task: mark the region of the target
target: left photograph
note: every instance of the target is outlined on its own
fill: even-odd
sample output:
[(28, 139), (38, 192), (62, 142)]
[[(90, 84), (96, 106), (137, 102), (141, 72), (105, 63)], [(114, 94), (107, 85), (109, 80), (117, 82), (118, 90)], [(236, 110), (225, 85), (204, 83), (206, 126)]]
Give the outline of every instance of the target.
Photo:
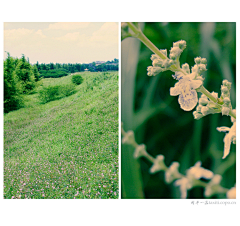
[(118, 23), (112, 22), (101, 23), (85, 22), (4, 22), (4, 147), (3, 162), (4, 170), (3, 193), (4, 199), (119, 199), (119, 153), (118, 136), (119, 76), (118, 72), (119, 64)]

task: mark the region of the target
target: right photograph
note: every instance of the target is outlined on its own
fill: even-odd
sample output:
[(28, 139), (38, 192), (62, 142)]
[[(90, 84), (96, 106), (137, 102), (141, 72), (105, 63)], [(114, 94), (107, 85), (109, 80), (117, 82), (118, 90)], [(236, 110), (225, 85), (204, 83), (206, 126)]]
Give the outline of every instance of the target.
[(123, 22), (121, 26), (121, 127), (121, 199), (236, 199), (236, 22), (148, 22), (144, 23), (130, 22)]

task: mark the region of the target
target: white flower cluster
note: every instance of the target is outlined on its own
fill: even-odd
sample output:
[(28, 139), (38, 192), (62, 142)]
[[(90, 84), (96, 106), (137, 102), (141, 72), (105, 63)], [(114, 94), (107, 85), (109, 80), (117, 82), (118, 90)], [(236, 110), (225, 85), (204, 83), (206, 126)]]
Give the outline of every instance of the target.
[(182, 178), (175, 181), (175, 186), (179, 186), (180, 188), (181, 194), (181, 198), (186, 198), (187, 196), (187, 191), (197, 185), (199, 179), (202, 178), (209, 179), (213, 178), (213, 174), (214, 175), (211, 171), (201, 167), (201, 163), (199, 160), (194, 166), (187, 170), (187, 172), (186, 176), (182, 177)]
[(171, 70), (170, 67), (175, 64), (176, 64), (181, 54), (186, 47), (186, 41), (182, 40), (179, 41), (174, 43), (173, 42), (173, 46), (170, 51), (169, 58), (167, 56), (167, 50), (165, 49), (161, 49), (160, 52), (167, 58), (163, 59), (159, 56), (157, 54), (153, 54), (151, 57), (152, 62), (152, 66), (149, 66), (147, 69), (148, 72), (147, 73), (148, 76), (154, 76), (160, 73), (161, 72), (168, 70)]
[(230, 99), (230, 95), (231, 83), (227, 80), (223, 80), (221, 88), (221, 97), (223, 101), (222, 110), (222, 115), (229, 115), (229, 113), (232, 108)]
[[(220, 113), (221, 111), (221, 107), (220, 109), (219, 104), (215, 103), (211, 100), (204, 94), (203, 93), (199, 99), (199, 104), (196, 109), (193, 113), (193, 115), (195, 119), (199, 119), (209, 114)], [(218, 94), (214, 92), (211, 93), (214, 98), (218, 99)]]
[(165, 181), (168, 183), (170, 183), (175, 180), (181, 178), (181, 175), (178, 170), (179, 166), (179, 164), (178, 162), (174, 162), (168, 167), (165, 165), (164, 160), (164, 156), (162, 155), (158, 155), (154, 161), (153, 165), (150, 169), (150, 173), (156, 173), (160, 171), (165, 171)]
[[(152, 66), (149, 66), (147, 69), (148, 73), (146, 74), (149, 76), (154, 76), (160, 73), (161, 72), (168, 70), (170, 70), (171, 64), (172, 66), (175, 62), (172, 60), (168, 58), (164, 59), (160, 58), (157, 54), (152, 54), (151, 57), (152, 62)], [(160, 50), (161, 53), (167, 57), (167, 51), (165, 48), (164, 50)]]
[(169, 56), (171, 60), (177, 60), (180, 56), (183, 51), (186, 47), (186, 42), (187, 41), (181, 40), (179, 41), (178, 41), (174, 43), (173, 44), (173, 48), (172, 46), (170, 52)]

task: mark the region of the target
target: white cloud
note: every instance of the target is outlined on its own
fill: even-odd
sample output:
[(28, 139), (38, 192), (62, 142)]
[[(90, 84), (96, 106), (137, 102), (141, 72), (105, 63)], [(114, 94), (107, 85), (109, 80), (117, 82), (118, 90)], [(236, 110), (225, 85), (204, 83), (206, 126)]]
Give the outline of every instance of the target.
[(18, 29), (16, 29), (6, 30), (4, 32), (4, 39), (7, 40), (13, 40), (20, 39), (24, 37), (28, 36), (34, 33), (34, 30), (33, 30), (22, 28)]
[(99, 30), (98, 30), (92, 34), (91, 41), (94, 42), (98, 43), (101, 42), (107, 44), (107, 45), (112, 44), (116, 44), (118, 41), (118, 27), (117, 23), (111, 22), (107, 22), (109, 23), (104, 23)]
[(39, 29), (36, 33), (35, 31), (35, 34), (39, 35), (43, 38), (47, 37), (41, 32), (43, 31)]
[(86, 41), (87, 39), (86, 35), (80, 35), (80, 32), (75, 32), (71, 33), (68, 33), (63, 36), (54, 38), (56, 40), (68, 42), (81, 41)]
[(74, 30), (88, 27), (90, 23), (91, 22), (56, 22), (58, 23), (50, 24), (48, 28), (50, 30)]

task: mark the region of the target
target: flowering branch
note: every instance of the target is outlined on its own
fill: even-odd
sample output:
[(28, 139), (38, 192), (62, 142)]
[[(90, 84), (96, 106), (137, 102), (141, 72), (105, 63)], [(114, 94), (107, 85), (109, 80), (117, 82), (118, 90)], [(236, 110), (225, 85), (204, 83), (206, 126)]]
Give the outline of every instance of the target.
[[(150, 173), (155, 173), (161, 171), (165, 171), (165, 182), (169, 184), (174, 181), (174, 186), (180, 186), (181, 198), (187, 198), (187, 191), (195, 187), (205, 187), (204, 197), (210, 197), (215, 194), (225, 193), (227, 198), (232, 199), (236, 199), (236, 187), (229, 189), (222, 187), (220, 184), (222, 178), (221, 175), (216, 174), (214, 175), (211, 171), (201, 167), (201, 162), (199, 161), (192, 167), (187, 170), (186, 175), (179, 173), (178, 169), (180, 164), (177, 162), (173, 162), (168, 168), (164, 162), (164, 155), (159, 155), (155, 158), (149, 154), (146, 150), (146, 145), (142, 144), (139, 144), (135, 141), (134, 132), (132, 131), (125, 132), (123, 128), (123, 123), (122, 125), (121, 132), (123, 136), (121, 143), (131, 145), (135, 149), (134, 154), (134, 158), (139, 159), (137, 158), (144, 157), (149, 160), (153, 164), (150, 169)], [(204, 178), (209, 180), (209, 182), (204, 182), (199, 179)]]
[[(195, 65), (190, 69), (188, 64), (186, 63), (181, 66), (179, 59), (181, 54), (186, 47), (186, 41), (182, 40), (173, 43), (173, 46), (170, 50), (169, 58), (167, 55), (167, 49), (163, 49), (159, 50), (142, 32), (139, 25), (137, 27), (134, 23), (129, 22), (122, 24), (122, 33), (127, 37), (133, 37), (137, 38), (147, 46), (154, 53), (151, 57), (152, 65), (147, 68), (147, 76), (154, 76), (164, 71), (169, 70), (175, 73), (172, 77), (177, 80), (174, 87), (170, 87), (170, 96), (179, 96), (178, 101), (182, 109), (186, 111), (191, 111), (199, 103), (196, 109), (193, 113), (194, 119), (199, 119), (209, 114), (221, 113), (224, 115), (230, 116), (233, 123), (236, 121), (236, 110), (232, 108), (230, 96), (231, 83), (226, 80), (223, 80), (221, 88), (221, 95), (219, 98), (217, 93), (214, 92), (210, 93), (203, 85), (203, 78), (201, 74), (207, 70), (206, 65), (207, 61), (206, 58), (197, 57), (194, 59)], [(230, 153), (230, 143), (236, 143), (236, 122), (231, 128), (225, 129), (221, 129), (217, 128), (218, 131), (229, 132), (224, 139), (224, 152), (223, 159)], [(198, 92), (202, 93), (201, 98), (198, 99), (197, 91)]]
[[(159, 50), (143, 33), (139, 26), (137, 28), (132, 22), (128, 22), (126, 23), (133, 33), (129, 33), (128, 37), (131, 36), (137, 38), (142, 42), (154, 53), (163, 61), (164, 60), (163, 66), (166, 67), (157, 70), (155, 69), (151, 70), (152, 66), (150, 69), (150, 73), (147, 74), (150, 76), (155, 75), (162, 71), (169, 70), (173, 72), (179, 72), (185, 75), (189, 74), (184, 69), (180, 67), (179, 59), (180, 55), (182, 52), (186, 47), (186, 42), (184, 41), (180, 41), (173, 44), (177, 44), (170, 50), (170, 60), (166, 55), (166, 54), (165, 50)], [(220, 99), (216, 98), (202, 85), (196, 89), (196, 90), (207, 96), (209, 99), (220, 106), (222, 105), (222, 103)], [(206, 67), (204, 65), (206, 64), (206, 60), (207, 59), (198, 57), (199, 58), (195, 58), (200, 62), (195, 62), (201, 66), (197, 68), (198, 72), (200, 72), (199, 74), (204, 71), (206, 71)], [(236, 120), (236, 115), (230, 108), (229, 115), (235, 118)]]

